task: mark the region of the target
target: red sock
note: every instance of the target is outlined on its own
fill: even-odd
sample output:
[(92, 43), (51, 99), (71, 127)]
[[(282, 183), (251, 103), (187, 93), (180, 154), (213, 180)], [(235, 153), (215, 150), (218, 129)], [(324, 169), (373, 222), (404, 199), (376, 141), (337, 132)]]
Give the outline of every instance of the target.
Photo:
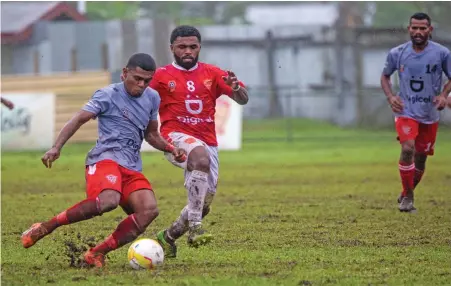
[(122, 246), (132, 241), (138, 237), (143, 231), (141, 229), (138, 225), (135, 218), (135, 213), (126, 218), (121, 222), (113, 233), (103, 242), (93, 248), (92, 251), (105, 254)]
[(416, 169), (415, 170), (414, 183), (414, 187), (416, 187), (421, 180), (424, 173), (424, 170)]
[(415, 166), (413, 163), (405, 163), (400, 161), (399, 164), (399, 170), (401, 178), (403, 189), (402, 196), (406, 196), (408, 191), (413, 191), (414, 187)]
[(78, 203), (66, 210), (62, 212), (48, 221), (43, 223), (43, 225), (47, 230), (47, 231), (51, 232), (61, 225), (65, 225), (89, 219), (93, 217), (101, 214), (100, 206), (100, 202), (99, 198), (90, 198), (92, 199), (87, 199)]

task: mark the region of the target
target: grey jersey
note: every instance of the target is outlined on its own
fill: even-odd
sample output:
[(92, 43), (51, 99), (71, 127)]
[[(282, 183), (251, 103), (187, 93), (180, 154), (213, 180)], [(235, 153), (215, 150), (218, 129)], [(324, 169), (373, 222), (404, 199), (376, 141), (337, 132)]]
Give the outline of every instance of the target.
[(157, 120), (160, 98), (156, 91), (148, 87), (140, 97), (131, 97), (125, 90), (123, 83), (116, 83), (96, 91), (90, 100), (82, 109), (92, 113), (98, 118), (98, 131), (99, 137), (95, 147), (91, 149), (87, 155), (86, 161), (86, 165), (90, 165), (103, 160), (109, 159), (128, 169), (138, 171), (142, 171), (142, 163), (140, 154), (140, 150), (144, 137), (145, 130), (151, 120)]
[(442, 72), (451, 80), (451, 57), (449, 49), (433, 41), (429, 41), (424, 50), (418, 53), (413, 50), (412, 43), (408, 42), (392, 49), (388, 54), (384, 69), (383, 74), (389, 76), (396, 70), (398, 71), (400, 86), (399, 96), (402, 98), (404, 105), (403, 111), (395, 116), (412, 118), (422, 123), (429, 124), (439, 121), (439, 112), (436, 108), (433, 102), (433, 98), (441, 93), (442, 87)]

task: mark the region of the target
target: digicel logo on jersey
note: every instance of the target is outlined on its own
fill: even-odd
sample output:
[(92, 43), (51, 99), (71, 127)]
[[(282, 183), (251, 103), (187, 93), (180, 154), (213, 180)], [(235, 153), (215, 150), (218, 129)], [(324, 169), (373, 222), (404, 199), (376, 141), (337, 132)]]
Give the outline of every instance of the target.
[(412, 103), (412, 104), (421, 103), (431, 103), (432, 101), (432, 96), (424, 97), (422, 97), (417, 95), (415, 96), (408, 97), (408, 101)]
[(214, 120), (210, 117), (206, 118), (205, 119), (201, 118), (186, 116), (177, 116), (177, 118), (180, 122), (188, 124), (196, 125), (199, 123), (204, 123), (204, 122), (208, 123), (212, 123), (213, 121)]

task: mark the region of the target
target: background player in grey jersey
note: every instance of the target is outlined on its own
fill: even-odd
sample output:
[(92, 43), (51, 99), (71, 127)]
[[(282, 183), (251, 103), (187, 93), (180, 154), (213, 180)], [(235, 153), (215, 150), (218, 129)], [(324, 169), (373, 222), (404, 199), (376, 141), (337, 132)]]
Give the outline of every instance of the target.
[(33, 224), (28, 230), (23, 233), (21, 239), (24, 247), (28, 248), (60, 226), (86, 220), (112, 210), (120, 204), (129, 215), (105, 241), (87, 251), (84, 256), (85, 263), (101, 268), (105, 263), (104, 258), (105, 254), (136, 239), (158, 215), (157, 204), (151, 185), (141, 172), (142, 166), (140, 151), (141, 145), (144, 139), (152, 146), (162, 151), (171, 152), (178, 160), (183, 161), (186, 157), (184, 150), (175, 148), (159, 135), (157, 117), (160, 100), (158, 93), (152, 89), (148, 85), (156, 69), (155, 62), (151, 56), (146, 54), (135, 54), (129, 60), (127, 66), (123, 69), (124, 79), (122, 83), (114, 84), (96, 91), (91, 99), (63, 128), (57, 138), (54, 146), (42, 157), (42, 161), (46, 167), (51, 168), (52, 162), (59, 158), (61, 149), (73, 134), (85, 123), (94, 118), (98, 118), (98, 128), (99, 138), (95, 146), (88, 153), (85, 166), (87, 199), (80, 202), (46, 222)]
[[(447, 98), (451, 90), (451, 83), (449, 79), (442, 90), (442, 73), (451, 79), (451, 54), (447, 48), (429, 39), (433, 29), (430, 17), (424, 13), (417, 13), (411, 16), (408, 28), (411, 37), (411, 41), (392, 49), (388, 55), (381, 78), (381, 86), (395, 115), (395, 124), (401, 146), (401, 154), (399, 162), (399, 168), (403, 189), (402, 193), (398, 199), (400, 211), (405, 212), (415, 211), (413, 190), (420, 181), (424, 172), (427, 156), (434, 154), (434, 146), (438, 127), (439, 113), (446, 105)], [(396, 95), (391, 91), (390, 77), (396, 69), (398, 73), (401, 91)]]

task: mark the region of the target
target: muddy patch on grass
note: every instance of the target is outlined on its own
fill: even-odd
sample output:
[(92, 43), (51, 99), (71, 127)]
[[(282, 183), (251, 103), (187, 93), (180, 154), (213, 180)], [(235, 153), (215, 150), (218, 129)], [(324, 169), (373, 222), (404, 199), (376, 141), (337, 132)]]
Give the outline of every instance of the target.
[(83, 254), (90, 248), (95, 247), (95, 237), (92, 236), (84, 238), (79, 232), (76, 237), (76, 240), (72, 239), (67, 239), (63, 242), (66, 248), (65, 255), (67, 257), (70, 267), (77, 268), (81, 268), (90, 267), (86, 263), (83, 258)]
[(64, 242), (66, 249), (65, 254), (69, 261), (69, 266), (75, 268), (80, 268), (87, 267), (87, 266), (82, 257), (83, 253), (87, 251), (87, 247), (83, 245), (77, 245), (74, 241), (68, 240)]

